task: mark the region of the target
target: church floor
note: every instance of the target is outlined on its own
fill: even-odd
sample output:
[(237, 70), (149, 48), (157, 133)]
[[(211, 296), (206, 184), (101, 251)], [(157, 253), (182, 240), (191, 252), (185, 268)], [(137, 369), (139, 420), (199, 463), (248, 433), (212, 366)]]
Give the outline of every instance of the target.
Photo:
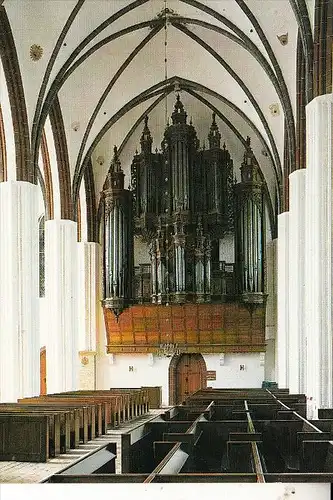
[(151, 409), (149, 414), (122, 424), (116, 429), (110, 429), (106, 435), (101, 436), (81, 445), (76, 449), (71, 450), (67, 453), (51, 459), (45, 463), (36, 463), (8, 461), (0, 462), (0, 483), (39, 483), (50, 475), (54, 474), (73, 462), (83, 457), (100, 446), (109, 442), (115, 442), (117, 446), (116, 473), (121, 473), (121, 460), (120, 435), (130, 430), (140, 424), (151, 419), (164, 412), (166, 408), (160, 409)]

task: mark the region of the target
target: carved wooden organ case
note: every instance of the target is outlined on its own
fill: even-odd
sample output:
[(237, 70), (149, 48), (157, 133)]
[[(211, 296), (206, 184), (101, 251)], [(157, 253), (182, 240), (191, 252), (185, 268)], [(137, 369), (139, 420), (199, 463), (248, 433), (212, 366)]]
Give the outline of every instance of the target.
[[(221, 148), (221, 136), (214, 115), (208, 136), (208, 148), (199, 148), (196, 131), (191, 122), (187, 124), (187, 114), (178, 94), (171, 118), (173, 122), (166, 128), (160, 151), (151, 152), (153, 141), (146, 116), (141, 141), (141, 152), (134, 155), (131, 170), (131, 183), (128, 190), (124, 189), (124, 175), (121, 169), (116, 147), (114, 156), (102, 194), (104, 201), (104, 306), (113, 310), (117, 317), (130, 304), (145, 301), (148, 296), (135, 290), (135, 276), (133, 258), (134, 237), (140, 237), (149, 247), (150, 263), (144, 268), (149, 285), (148, 300), (154, 304), (174, 304), (235, 301), (251, 303), (262, 303), (264, 295), (264, 262), (265, 234), (263, 185), (255, 159), (248, 141), (241, 170), (242, 180), (238, 184), (234, 178), (233, 161), (224, 143)], [(220, 241), (229, 234), (234, 235), (235, 255), (229, 276), (223, 263), (219, 262), (218, 254)], [(216, 281), (220, 275), (228, 278), (223, 287), (216, 287)]]

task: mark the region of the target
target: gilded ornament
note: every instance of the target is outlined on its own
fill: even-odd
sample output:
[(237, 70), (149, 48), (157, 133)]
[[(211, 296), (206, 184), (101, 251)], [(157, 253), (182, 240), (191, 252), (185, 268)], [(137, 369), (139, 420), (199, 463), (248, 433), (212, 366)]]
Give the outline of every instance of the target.
[(37, 61), (40, 60), (43, 54), (43, 49), (40, 45), (34, 44), (30, 47), (30, 56), (33, 61)]

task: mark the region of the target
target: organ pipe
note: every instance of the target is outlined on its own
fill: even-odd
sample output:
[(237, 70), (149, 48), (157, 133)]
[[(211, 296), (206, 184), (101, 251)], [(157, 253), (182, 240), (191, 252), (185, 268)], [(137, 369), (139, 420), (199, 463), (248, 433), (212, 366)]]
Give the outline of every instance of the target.
[(236, 227), (235, 240), (235, 257), (238, 281), (238, 291), (244, 302), (255, 303), (262, 303), (264, 300), (264, 271), (263, 267), (264, 263), (264, 210), (263, 183), (260, 175), (259, 168), (255, 160), (248, 137), (247, 146), (244, 156), (244, 160), (241, 167), (241, 182), (235, 186)]
[[(146, 115), (140, 141), (141, 151), (135, 153), (131, 167), (130, 190), (124, 190), (124, 177), (116, 149), (103, 192), (105, 210), (104, 215), (104, 282), (104, 304), (118, 315), (132, 299), (133, 253), (133, 238), (134, 234), (148, 245), (150, 257), (151, 303), (160, 304), (216, 301), (218, 288), (222, 296), (229, 293), (227, 289), (230, 283), (230, 268), (221, 263), (215, 249), (226, 236), (235, 236), (235, 266), (237, 290), (240, 300), (251, 303), (263, 301), (264, 225), (263, 185), (249, 139), (241, 168), (241, 182), (236, 184), (233, 171), (233, 162), (225, 144), (221, 148), (221, 137), (214, 113), (208, 136), (208, 148), (200, 148), (193, 122), (187, 123), (187, 114), (178, 94), (171, 118), (172, 123), (166, 127), (160, 150), (151, 151), (153, 142)], [(235, 283), (232, 276), (231, 287)]]
[(129, 191), (124, 189), (124, 174), (122, 170), (118, 156), (117, 148), (115, 146), (114, 151), (114, 155), (104, 187), (102, 195), (104, 200), (104, 263), (106, 272), (104, 274), (104, 292), (103, 305), (113, 311), (117, 318), (132, 299), (133, 246), (132, 221), (132, 195)]

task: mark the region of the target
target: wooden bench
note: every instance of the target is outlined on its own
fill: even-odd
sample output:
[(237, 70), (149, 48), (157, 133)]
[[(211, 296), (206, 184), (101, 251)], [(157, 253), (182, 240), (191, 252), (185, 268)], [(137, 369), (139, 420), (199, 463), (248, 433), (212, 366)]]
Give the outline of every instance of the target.
[(32, 414), (48, 415), (55, 417), (49, 421), (49, 452), (51, 457), (57, 456), (61, 453), (65, 453), (70, 447), (71, 443), (71, 430), (75, 425), (75, 419), (74, 412), (67, 409), (69, 408), (58, 408), (36, 405), (25, 405), (4, 403), (0, 405), (0, 415), (17, 414), (21, 415)]
[(80, 420), (79, 435), (80, 440), (84, 443), (96, 436), (96, 411), (98, 414), (98, 409), (92, 400), (82, 399), (72, 400), (67, 397), (55, 397), (46, 395), (42, 396), (20, 399), (17, 402), (23, 405), (30, 404), (45, 405), (43, 404), (51, 403), (51, 407), (64, 406), (73, 406), (80, 410), (79, 413)]
[(7, 461), (38, 462), (45, 462), (54, 454), (50, 450), (50, 435), (53, 435), (55, 455), (57, 448), (60, 447), (60, 427), (59, 416), (50, 414), (34, 413), (9, 413), (0, 413), (0, 440), (1, 444), (0, 453), (0, 461)]

